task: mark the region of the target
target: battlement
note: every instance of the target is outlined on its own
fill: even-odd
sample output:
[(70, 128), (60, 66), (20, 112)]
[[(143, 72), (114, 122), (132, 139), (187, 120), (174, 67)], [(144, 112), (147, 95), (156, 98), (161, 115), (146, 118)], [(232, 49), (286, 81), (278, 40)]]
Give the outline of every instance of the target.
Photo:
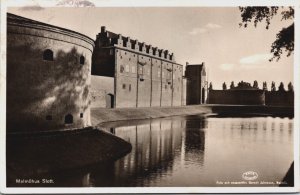
[(96, 36), (96, 40), (95, 43), (96, 47), (106, 47), (115, 46), (141, 53), (147, 55), (149, 55), (158, 58), (164, 59), (170, 61), (175, 62), (175, 60), (174, 53), (169, 52), (169, 50), (160, 49), (156, 47), (154, 47), (150, 44), (146, 44), (145, 42), (140, 42), (136, 39), (132, 39), (128, 36), (126, 37), (121, 34), (117, 34), (110, 31), (107, 31), (105, 26), (101, 26), (101, 32)]

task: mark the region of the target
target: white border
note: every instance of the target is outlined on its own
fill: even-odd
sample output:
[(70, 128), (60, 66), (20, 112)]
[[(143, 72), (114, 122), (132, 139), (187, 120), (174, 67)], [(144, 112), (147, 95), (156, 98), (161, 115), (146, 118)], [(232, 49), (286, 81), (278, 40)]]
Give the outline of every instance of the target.
[[(6, 21), (6, 10), (7, 6), (12, 6), (19, 7), (28, 5), (29, 0), (1, 0), (1, 39), (0, 84), (0, 104), (1, 108), (0, 119), (0, 155), (0, 193), (22, 193), (26, 194), (33, 193), (64, 193), (68, 194), (73, 193), (222, 193), (226, 192), (235, 193), (268, 193), (273, 192), (277, 193), (292, 192), (299, 192), (299, 140), (300, 136), (299, 131), (299, 110), (300, 106), (299, 104), (300, 96), (299, 92), (300, 88), (299, 79), (300, 72), (299, 65), (300, 60), (299, 53), (299, 44), (295, 44), (294, 57), (294, 77), (295, 99), (294, 133), (294, 137), (295, 187), (125, 187), (114, 187), (116, 188), (101, 187), (85, 188), (87, 187), (71, 188), (6, 188), (6, 174), (5, 153), (5, 136), (6, 129), (5, 125), (6, 91)], [(300, 39), (300, 29), (299, 25), (300, 13), (300, 1), (296, 0), (254, 0), (250, 1), (242, 0), (229, 1), (219, 0), (212, 0), (208, 1), (204, 0), (128, 0), (108, 0), (104, 1), (90, 0), (92, 2), (98, 7), (145, 7), (149, 6), (156, 7), (213, 7), (228, 7), (256, 5), (257, 6), (295, 6), (295, 43), (299, 43)], [(42, 7), (53, 7), (57, 1), (53, 0), (36, 0)]]

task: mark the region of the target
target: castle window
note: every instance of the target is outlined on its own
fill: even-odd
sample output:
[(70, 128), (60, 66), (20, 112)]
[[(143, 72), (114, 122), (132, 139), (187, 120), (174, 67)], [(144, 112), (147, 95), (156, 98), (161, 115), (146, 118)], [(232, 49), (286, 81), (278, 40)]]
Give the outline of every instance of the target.
[(122, 87), (124, 89), (126, 89), (126, 84), (123, 84)]
[(124, 71), (124, 66), (122, 64), (120, 67), (120, 72), (123, 73)]
[(65, 116), (65, 124), (72, 124), (73, 122), (73, 116), (70, 114), (69, 114)]
[(81, 56), (80, 59), (80, 64), (83, 65), (84, 65), (85, 61), (85, 60), (84, 56)]
[(128, 72), (129, 72), (130, 67), (128, 66), (130, 65), (126, 65), (125, 67), (125, 71)]
[(46, 118), (46, 120), (52, 120), (52, 115), (47, 115)]
[(83, 118), (83, 113), (80, 113), (80, 118)]
[(143, 67), (139, 67), (138, 69), (138, 73), (141, 74), (143, 74)]
[(136, 73), (136, 71), (135, 66), (132, 66), (131, 69), (132, 73)]
[(129, 84), (129, 91), (131, 91), (131, 84)]
[(46, 49), (43, 53), (43, 60), (52, 61), (53, 61), (53, 54), (52, 50), (48, 49)]

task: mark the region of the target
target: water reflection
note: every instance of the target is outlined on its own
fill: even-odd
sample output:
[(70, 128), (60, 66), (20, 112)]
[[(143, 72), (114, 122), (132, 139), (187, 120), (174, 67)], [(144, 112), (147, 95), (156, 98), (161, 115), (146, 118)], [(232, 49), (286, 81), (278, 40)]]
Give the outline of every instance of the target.
[[(254, 171), (258, 173), (258, 181), (268, 181), (272, 182), (281, 181), (293, 161), (293, 119), (283, 118), (263, 117), (241, 118), (225, 118), (198, 116), (191, 116), (187, 117), (174, 117), (170, 118), (120, 122), (106, 124), (107, 130), (132, 144), (132, 152), (115, 162), (95, 165), (74, 171), (64, 172), (50, 176), (56, 178), (56, 185), (61, 186), (103, 186), (177, 186), (219, 186), (216, 181), (243, 181), (242, 174), (247, 171)], [(278, 186), (274, 183), (273, 185), (251, 185), (254, 186)]]

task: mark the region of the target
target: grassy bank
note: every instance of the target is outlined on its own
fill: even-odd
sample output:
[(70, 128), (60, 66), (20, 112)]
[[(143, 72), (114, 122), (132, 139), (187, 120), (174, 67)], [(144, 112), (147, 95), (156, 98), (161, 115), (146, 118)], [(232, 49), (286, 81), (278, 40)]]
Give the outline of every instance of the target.
[(16, 186), (16, 178), (36, 178), (39, 174), (84, 166), (86, 165), (118, 159), (131, 151), (131, 145), (127, 142), (115, 136), (93, 128), (88, 128), (82, 130), (67, 132), (35, 135), (31, 135), (23, 136), (25, 135), (12, 136), (8, 135), (7, 140), (7, 168), (8, 182), (9, 186)]
[(293, 117), (294, 112), (292, 107), (282, 107), (260, 106), (236, 105), (194, 105), (190, 106), (170, 107), (143, 108), (118, 108), (114, 109), (98, 108), (92, 108), (91, 113), (92, 124), (95, 126), (102, 123), (107, 122), (126, 120), (146, 119), (151, 118), (156, 118), (173, 116), (184, 115), (209, 114), (218, 114), (226, 116), (247, 114), (260, 115), (280, 116), (284, 116)]

